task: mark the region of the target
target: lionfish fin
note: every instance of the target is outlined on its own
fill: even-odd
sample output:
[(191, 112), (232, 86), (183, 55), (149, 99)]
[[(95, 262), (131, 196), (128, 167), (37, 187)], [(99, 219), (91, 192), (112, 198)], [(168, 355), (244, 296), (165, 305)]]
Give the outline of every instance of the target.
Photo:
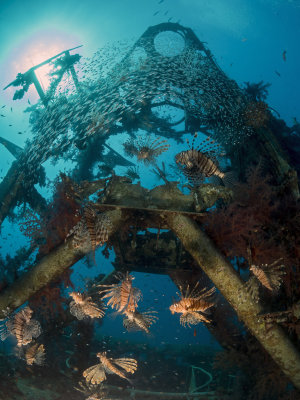
[(120, 358), (118, 359), (114, 359), (114, 363), (123, 369), (127, 372), (132, 374), (136, 371), (137, 367), (137, 362), (135, 359), (129, 358)]
[(90, 367), (83, 372), (83, 376), (86, 380), (87, 384), (88, 383), (94, 384), (93, 385), (102, 383), (106, 378), (105, 370), (101, 364), (97, 364), (95, 365)]
[(237, 176), (235, 172), (234, 171), (230, 171), (225, 173), (223, 178), (222, 179), (223, 182), (225, 187), (229, 188), (229, 189), (234, 187), (238, 182)]
[(10, 333), (6, 325), (7, 324), (5, 324), (1, 326), (0, 329), (0, 337), (2, 341), (5, 341), (9, 335)]

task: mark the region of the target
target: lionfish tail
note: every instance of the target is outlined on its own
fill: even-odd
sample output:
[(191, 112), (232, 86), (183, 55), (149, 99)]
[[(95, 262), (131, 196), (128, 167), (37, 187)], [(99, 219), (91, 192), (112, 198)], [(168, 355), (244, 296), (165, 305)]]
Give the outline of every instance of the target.
[(220, 176), (224, 184), (224, 186), (230, 189), (234, 188), (237, 184), (238, 183), (238, 179), (236, 173), (233, 171), (229, 171), (224, 174), (222, 174), (223, 176), (223, 178)]

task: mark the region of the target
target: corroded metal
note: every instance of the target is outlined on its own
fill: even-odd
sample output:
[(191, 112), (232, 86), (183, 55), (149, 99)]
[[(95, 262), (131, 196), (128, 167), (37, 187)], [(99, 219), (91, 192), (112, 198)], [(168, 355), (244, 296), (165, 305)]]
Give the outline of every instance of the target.
[(245, 289), (242, 279), (211, 241), (195, 222), (181, 215), (173, 216), (167, 215), (166, 220), (170, 228), (182, 242), (187, 251), (189, 251), (200, 267), (212, 281), (235, 310), (240, 320), (244, 322), (247, 327), (298, 389), (300, 389), (300, 354), (286, 334), (277, 324), (273, 323), (271, 328), (266, 326), (265, 322), (259, 320), (259, 315), (263, 310), (261, 306), (253, 300), (251, 296)]
[[(262, 311), (262, 307), (252, 299), (251, 295), (246, 291), (242, 279), (202, 230), (196, 222), (186, 216), (175, 213), (163, 213), (156, 215), (157, 228), (165, 222), (180, 240), (185, 248), (193, 257), (200, 267), (220, 291), (236, 312), (238, 316), (245, 324), (296, 387), (300, 389), (300, 356), (298, 351), (281, 328), (274, 322), (271, 327), (258, 317)], [(72, 246), (70, 238), (62, 245), (45, 257), (0, 295), (0, 304), (1, 316), (3, 317), (8, 307), (11, 312), (21, 305), (38, 290), (61, 274), (64, 270), (72, 265), (84, 255), (83, 251)], [(146, 225), (154, 218), (147, 219), (144, 213), (135, 213), (122, 211), (118, 208), (123, 198), (111, 196), (116, 192), (114, 187), (115, 183), (122, 194), (126, 203), (130, 203), (129, 193), (132, 192), (132, 201), (137, 207), (145, 206), (145, 194), (151, 192), (137, 185), (131, 185), (127, 182), (122, 182), (122, 180), (114, 179), (106, 195), (110, 202), (114, 199), (117, 204), (116, 210), (106, 212), (112, 223), (110, 236), (115, 232), (128, 223), (134, 226)], [(160, 187), (163, 203), (168, 196), (169, 190), (168, 185)], [(178, 195), (177, 199), (173, 191), (173, 201), (172, 208), (176, 202), (179, 210), (183, 205), (181, 204), (182, 196)]]
[[(11, 312), (20, 306), (39, 290), (50, 282), (56, 279), (67, 269), (73, 265), (83, 257), (87, 253), (82, 248), (74, 248), (72, 241), (72, 237), (70, 237), (63, 244), (56, 248), (43, 258), (35, 265), (31, 267), (29, 271), (16, 281), (0, 294), (0, 318), (3, 318), (7, 312)], [(107, 214), (111, 222), (111, 234), (118, 230), (124, 221), (124, 216), (122, 219), (122, 213), (118, 210), (108, 211)]]

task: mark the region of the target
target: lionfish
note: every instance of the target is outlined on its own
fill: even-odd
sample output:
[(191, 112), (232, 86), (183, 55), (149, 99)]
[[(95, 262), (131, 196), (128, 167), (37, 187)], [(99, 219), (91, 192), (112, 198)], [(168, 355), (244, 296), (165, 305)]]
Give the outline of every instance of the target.
[(139, 172), (137, 167), (129, 167), (126, 172), (125, 175), (133, 181), (135, 180), (139, 180), (140, 178)]
[[(225, 174), (219, 168), (219, 164), (217, 158), (217, 156), (221, 154), (221, 146), (211, 139), (207, 138), (199, 144), (198, 148), (194, 148), (194, 143), (197, 133), (195, 133), (192, 143), (191, 149), (178, 153), (175, 157), (176, 163), (191, 184), (195, 186), (199, 186), (205, 178), (216, 176), (225, 181)], [(231, 179), (230, 174), (226, 174), (228, 184)]]
[(43, 344), (41, 344), (35, 343), (26, 349), (25, 354), (25, 358), (27, 365), (30, 365), (35, 364), (40, 365), (44, 364), (45, 358), (45, 349)]
[(136, 310), (138, 301), (141, 299), (141, 292), (138, 288), (132, 287), (132, 280), (135, 278), (127, 272), (125, 276), (123, 273), (116, 274), (116, 278), (120, 280), (120, 282), (115, 284), (107, 285), (98, 285), (101, 287), (106, 288), (98, 292), (101, 294), (105, 294), (101, 299), (110, 298), (107, 304), (114, 308), (119, 312), (126, 312), (124, 311), (133, 312)]
[(215, 291), (214, 287), (208, 290), (205, 288), (199, 291), (198, 290), (198, 282), (191, 292), (188, 285), (185, 295), (181, 286), (179, 286), (180, 290), (181, 298), (179, 301), (173, 303), (169, 308), (172, 314), (177, 313), (181, 313), (180, 320), (181, 325), (190, 327), (190, 325), (195, 325), (202, 322), (210, 323), (210, 320), (202, 313), (206, 313), (208, 309), (215, 305), (215, 303), (212, 298)]
[(93, 252), (95, 252), (96, 244), (97, 244), (96, 225), (96, 221), (97, 215), (96, 211), (92, 205), (91, 204), (87, 204), (84, 208), (83, 214), (88, 232), (89, 234), (91, 244)]
[(17, 346), (21, 347), (26, 345), (30, 343), (33, 338), (37, 338), (42, 332), (40, 324), (37, 320), (31, 318), (33, 311), (28, 307), (26, 307), (20, 311), (16, 314), (10, 319), (6, 323), (6, 329), (2, 330), (1, 335), (1, 339), (5, 340), (8, 335), (11, 334), (16, 337), (17, 342)]
[(278, 323), (285, 323), (289, 321), (290, 319), (299, 320), (300, 316), (300, 301), (299, 301), (294, 304), (288, 309), (283, 311), (271, 312), (272, 313), (261, 314), (261, 318), (268, 324), (271, 324), (275, 322)]
[(96, 384), (101, 384), (106, 378), (106, 373), (115, 374), (131, 383), (130, 379), (117, 367), (119, 367), (127, 372), (132, 373), (136, 372), (137, 366), (137, 360), (130, 358), (122, 358), (114, 359), (106, 357), (106, 351), (101, 353), (97, 353), (97, 357), (100, 359), (100, 363), (90, 367), (83, 372), (83, 376), (86, 379), (87, 383)]
[(102, 214), (98, 214), (92, 204), (89, 203), (84, 209), (82, 218), (77, 225), (74, 226), (67, 236), (68, 237), (74, 234), (72, 243), (75, 248), (84, 248), (91, 249), (94, 253), (97, 245), (101, 246), (107, 241), (112, 228), (112, 223), (108, 216), (104, 213)]
[(91, 382), (82, 381), (78, 383), (79, 387), (74, 387), (75, 390), (79, 391), (85, 395), (85, 396), (89, 396), (85, 399), (87, 400), (110, 400), (110, 399), (106, 397), (108, 391), (104, 388), (103, 384), (97, 385), (91, 383)]
[(286, 274), (284, 264), (280, 264), (281, 258), (268, 265), (269, 264), (264, 264), (260, 266), (251, 265), (250, 270), (260, 283), (260, 284), (266, 288), (270, 291), (277, 290), (280, 286), (282, 282), (282, 275)]
[(125, 153), (129, 156), (136, 156), (139, 163), (143, 160), (144, 164), (149, 164), (154, 163), (156, 158), (161, 154), (169, 149), (170, 145), (168, 144), (166, 140), (160, 140), (160, 137), (153, 139), (149, 136), (145, 137), (139, 135), (136, 140), (130, 139), (123, 144)]
[(126, 317), (124, 317), (123, 321), (123, 325), (127, 331), (136, 331), (141, 330), (147, 332), (145, 333), (149, 333), (149, 329), (152, 323), (157, 322), (155, 321), (159, 318), (155, 315), (156, 311), (148, 311), (141, 313), (137, 311), (131, 312), (133, 311), (125, 311), (124, 313)]
[(92, 318), (102, 318), (105, 314), (104, 310), (104, 306), (100, 307), (96, 305), (97, 304), (92, 301), (91, 297), (86, 297), (84, 294), (75, 292), (71, 292), (70, 295), (73, 299), (74, 300), (70, 302), (70, 313), (75, 316), (78, 320), (81, 320), (89, 317)]
[[(259, 300), (259, 291), (260, 287), (259, 286), (259, 281), (254, 277), (256, 276), (251, 276), (246, 283), (246, 290), (250, 295), (253, 300), (254, 300), (257, 304)], [(244, 291), (244, 287), (242, 286), (239, 290), (239, 296), (242, 297)]]

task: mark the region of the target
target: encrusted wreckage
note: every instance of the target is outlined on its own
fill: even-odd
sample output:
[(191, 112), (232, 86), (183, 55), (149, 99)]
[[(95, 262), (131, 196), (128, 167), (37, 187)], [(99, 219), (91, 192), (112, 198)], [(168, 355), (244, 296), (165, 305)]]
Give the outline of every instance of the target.
[[(221, 70), (206, 47), (198, 39), (191, 30), (178, 24), (165, 23), (149, 28), (141, 37), (119, 64), (111, 70), (99, 88), (91, 87), (87, 94), (76, 79), (76, 89), (81, 92), (64, 105), (62, 115), (53, 121), (46, 116), (56, 112), (55, 106), (42, 99), (47, 108), (40, 112), (42, 116), (35, 125), (38, 135), (30, 150), (20, 154), (0, 186), (0, 219), (1, 223), (18, 201), (27, 201), (33, 209), (42, 214), (45, 204), (33, 191), (28, 190), (39, 179), (32, 171), (40, 171), (41, 165), (47, 158), (63, 155), (69, 144), (62, 139), (59, 145), (51, 143), (71, 126), (75, 133), (73, 141), (86, 157), (77, 158), (79, 167), (74, 175), (79, 176), (84, 164), (90, 171), (96, 161), (101, 161), (101, 152), (91, 160), (89, 151), (99, 139), (103, 147), (103, 139), (116, 132), (126, 132), (132, 135), (139, 129), (154, 133), (159, 137), (171, 137), (180, 142), (183, 134), (198, 131), (211, 136), (223, 146), (234, 170), (240, 179), (244, 181), (248, 166), (259, 163), (260, 158), (269, 160), (263, 164), (281, 193), (288, 193), (294, 200), (299, 198), (297, 174), (290, 165), (288, 156), (281, 147), (273, 131), (269, 128), (268, 121), (275, 119), (264, 105), (257, 105), (231, 80)], [(0, 293), (0, 317), (4, 317), (23, 304), (42, 288), (59, 276), (87, 254), (106, 242), (114, 249), (116, 256), (115, 271), (125, 272), (138, 271), (169, 275), (176, 282), (178, 275), (192, 282), (205, 274), (229, 303), (239, 318), (286, 375), (296, 388), (300, 389), (300, 353), (286, 333), (274, 320), (266, 322), (261, 316), (264, 311), (263, 305), (252, 297), (239, 273), (207, 234), (203, 226), (203, 218), (207, 216), (207, 210), (220, 204), (229, 204), (233, 197), (232, 190), (223, 186), (205, 183), (191, 189), (190, 194), (184, 194), (178, 187), (178, 182), (170, 182), (158, 167), (165, 184), (149, 190), (125, 177), (116, 176), (86, 183), (80, 197), (81, 202), (94, 192), (100, 191), (98, 201), (90, 203), (91, 211), (83, 213), (85, 220), (59, 245), (44, 256), (15, 282)], [(162, 32), (177, 33), (184, 43), (181, 52), (166, 56), (159, 53), (155, 44), (155, 38)], [(229, 333), (236, 328), (218, 323), (208, 327), (225, 348), (233, 345), (236, 336)], [(183, 111), (183, 116), (175, 122), (158, 115), (155, 110), (165, 106)], [(133, 56), (142, 49), (143, 55), (137, 69), (133, 69)], [(98, 283), (104, 285), (115, 282), (115, 276), (111, 274)], [(124, 105), (114, 107), (115, 95), (121, 105), (123, 95)], [(158, 229), (158, 234), (149, 234), (148, 228)], [(82, 115), (86, 116), (85, 123), (78, 122)], [(29, 193), (26, 199), (21, 197), (24, 190)], [(94, 99), (105, 99), (96, 106)], [(146, 230), (146, 235), (137, 234), (138, 230)], [(26, 176), (22, 170), (22, 165), (27, 165)], [(168, 233), (159, 234), (161, 229), (167, 229)], [(181, 124), (185, 127), (181, 130), (175, 128)], [(53, 135), (52, 124), (57, 128)], [(44, 147), (45, 152), (35, 151)]]
[[(153, 189), (154, 195), (148, 190), (115, 177), (109, 186), (108, 193), (109, 204), (103, 203), (95, 204), (102, 212), (105, 208), (113, 210), (105, 211), (111, 222), (110, 236), (114, 234), (123, 225), (133, 223), (136, 227), (140, 221), (141, 227), (159, 227), (168, 228), (174, 232), (188, 252), (193, 256), (199, 266), (211, 280), (236, 311), (240, 318), (296, 386), (300, 387), (300, 358), (299, 353), (279, 326), (274, 323), (271, 330), (264, 323), (258, 321), (262, 309), (243, 288), (244, 283), (232, 266), (224, 257), (202, 230), (199, 225), (191, 216), (197, 217), (197, 212), (192, 210), (192, 201), (188, 212), (186, 205), (186, 196), (179, 192), (177, 197), (172, 188), (165, 186)], [(33, 294), (68, 268), (76, 263), (90, 248), (84, 250), (74, 248), (70, 237), (66, 242), (46, 256), (18, 281), (9, 287), (0, 297), (0, 309), (12, 311), (29, 299)], [(173, 206), (166, 210), (164, 202), (168, 199), (172, 199)], [(160, 196), (155, 195), (159, 189)], [(149, 206), (145, 207), (148, 198)], [(116, 193), (118, 198), (113, 198)]]

